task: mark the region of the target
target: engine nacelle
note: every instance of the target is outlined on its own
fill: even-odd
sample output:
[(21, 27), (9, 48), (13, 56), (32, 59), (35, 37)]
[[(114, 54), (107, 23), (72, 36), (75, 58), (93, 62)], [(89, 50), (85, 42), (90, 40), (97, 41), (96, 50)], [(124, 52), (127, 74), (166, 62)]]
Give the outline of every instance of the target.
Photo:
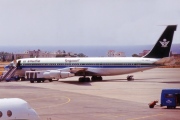
[(75, 76), (73, 73), (60, 71), (56, 70), (50, 70), (52, 71), (47, 71), (43, 73), (44, 78), (56, 78), (54, 79), (66, 78)]

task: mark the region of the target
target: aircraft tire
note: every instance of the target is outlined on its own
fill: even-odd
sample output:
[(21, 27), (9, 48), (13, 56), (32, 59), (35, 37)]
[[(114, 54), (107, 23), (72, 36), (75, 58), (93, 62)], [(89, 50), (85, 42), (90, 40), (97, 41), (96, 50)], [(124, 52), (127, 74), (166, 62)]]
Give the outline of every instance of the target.
[(79, 80), (79, 82), (90, 82), (90, 78), (89, 77), (85, 78), (87, 77), (80, 77)]
[(90, 78), (88, 77), (89, 78), (85, 78), (85, 82), (90, 82)]
[(103, 80), (101, 76), (99, 76), (98, 79), (100, 81), (102, 81)]
[(52, 79), (49, 79), (49, 82), (52, 82)]
[(30, 80), (30, 83), (34, 83), (34, 80)]
[(132, 75), (128, 75), (127, 78), (128, 82), (129, 81), (135, 80), (134, 79)]
[(84, 82), (83, 78), (81, 76), (79, 79), (79, 82)]
[(41, 80), (37, 80), (37, 83), (41, 83)]
[(92, 76), (91, 79), (91, 81), (95, 81), (95, 77), (97, 76)]

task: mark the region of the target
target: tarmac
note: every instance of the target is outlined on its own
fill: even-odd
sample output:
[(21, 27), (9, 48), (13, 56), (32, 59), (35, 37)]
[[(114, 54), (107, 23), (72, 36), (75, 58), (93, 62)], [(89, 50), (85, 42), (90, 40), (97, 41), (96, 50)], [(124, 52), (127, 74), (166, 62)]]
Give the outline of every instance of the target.
[(180, 106), (175, 109), (168, 109), (165, 107), (160, 107), (160, 102), (153, 108), (149, 109), (148, 103), (155, 100), (160, 100), (161, 90), (165, 88), (180, 88), (180, 68), (155, 68), (157, 69), (148, 70), (143, 72), (133, 73), (135, 80), (133, 81), (127, 81), (126, 79), (127, 75), (109, 76), (102, 77), (104, 80), (99, 82), (79, 83), (78, 81), (78, 77), (74, 77), (51, 82), (45, 81), (45, 83), (30, 83), (29, 81), (7, 82), (0, 82), (0, 98), (20, 98), (26, 100), (37, 112), (42, 120), (107, 120), (168, 120), (180, 120)]

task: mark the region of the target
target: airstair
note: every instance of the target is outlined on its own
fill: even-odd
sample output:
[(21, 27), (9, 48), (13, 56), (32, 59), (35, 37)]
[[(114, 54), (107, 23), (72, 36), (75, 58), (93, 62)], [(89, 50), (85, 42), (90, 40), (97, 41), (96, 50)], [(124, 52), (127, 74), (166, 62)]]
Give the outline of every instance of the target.
[(17, 67), (13, 66), (2, 76), (2, 78), (0, 80), (1, 81), (8, 79), (9, 79), (14, 75), (16, 70), (17, 70)]

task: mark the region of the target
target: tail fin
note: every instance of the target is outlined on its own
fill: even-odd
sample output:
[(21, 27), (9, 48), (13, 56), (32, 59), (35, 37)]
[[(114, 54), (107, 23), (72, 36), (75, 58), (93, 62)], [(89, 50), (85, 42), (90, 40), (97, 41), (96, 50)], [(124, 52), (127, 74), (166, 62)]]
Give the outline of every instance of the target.
[(172, 43), (174, 31), (176, 31), (176, 29), (177, 25), (168, 25), (166, 29), (164, 31), (160, 38), (159, 38), (157, 42), (153, 48), (149, 53), (142, 57), (149, 58), (158, 58), (169, 57), (171, 45)]

